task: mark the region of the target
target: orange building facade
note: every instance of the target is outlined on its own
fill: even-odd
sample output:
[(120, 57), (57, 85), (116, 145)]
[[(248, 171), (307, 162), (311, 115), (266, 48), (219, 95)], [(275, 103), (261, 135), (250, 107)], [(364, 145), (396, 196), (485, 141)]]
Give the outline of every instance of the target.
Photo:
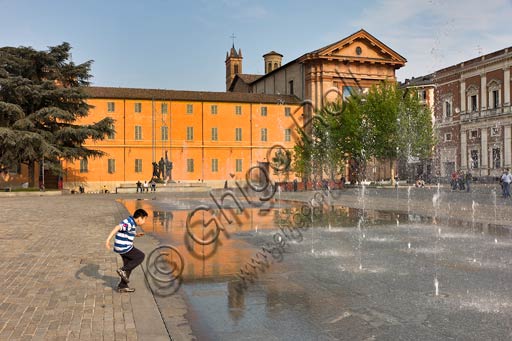
[[(94, 122), (108, 116), (115, 120), (114, 127), (115, 133), (96, 143), (88, 142), (87, 147), (102, 151), (106, 154), (100, 158), (63, 163), (63, 188), (72, 190), (83, 186), (89, 191), (105, 187), (111, 191), (124, 184), (134, 184), (138, 181), (151, 181), (153, 174), (153, 164), (167, 157), (172, 164), (171, 180), (182, 183), (205, 183), (213, 187), (222, 187), (226, 180), (243, 180), (250, 167), (271, 162), (277, 151), (283, 148), (292, 152), (297, 138), (296, 127), (302, 123), (302, 107), (299, 99), (294, 96), (282, 95), (230, 93), (94, 87), (88, 87), (89, 98), (88, 102), (92, 107), (88, 116), (80, 123), (85, 124)], [(274, 180), (283, 180), (283, 176), (295, 178), (294, 174), (276, 174), (270, 166), (270, 177)]]
[[(264, 55), (266, 73), (262, 75), (243, 74), (242, 52), (232, 47), (226, 56), (226, 92), (209, 92), (93, 87), (87, 88), (90, 98), (87, 102), (93, 106), (88, 117), (79, 123), (91, 123), (108, 116), (115, 118), (115, 134), (102, 141), (86, 144), (91, 148), (103, 151), (106, 155), (101, 158), (63, 163), (63, 187), (72, 190), (84, 185), (88, 191), (105, 187), (111, 191), (122, 185), (152, 180), (153, 165), (166, 157), (173, 163), (172, 181), (186, 183), (206, 183), (213, 187), (222, 187), (226, 180), (241, 180), (251, 167), (261, 165), (268, 167), (280, 147), (292, 153), (298, 136), (296, 129), (308, 124), (314, 112), (328, 101), (341, 99), (355, 91), (365, 91), (373, 85), (385, 80), (395, 81), (395, 71), (406, 64), (406, 59), (363, 29), (343, 39), (303, 55), (283, 65), (282, 55), (274, 51)], [(291, 181), (298, 175), (290, 173), (276, 173), (270, 170), (270, 178), (276, 181)], [(374, 175), (379, 178), (393, 178), (392, 169), (388, 165)], [(347, 166), (345, 177), (351, 174)]]

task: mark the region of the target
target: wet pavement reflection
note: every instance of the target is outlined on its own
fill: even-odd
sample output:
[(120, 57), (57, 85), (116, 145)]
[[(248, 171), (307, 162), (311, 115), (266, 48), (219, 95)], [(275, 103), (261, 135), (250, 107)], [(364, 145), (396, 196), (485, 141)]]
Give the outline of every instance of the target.
[[(214, 234), (214, 223), (203, 228), (202, 221), (207, 221), (213, 217), (222, 218), (223, 229), (214, 243), (202, 246), (187, 235), (186, 218), (192, 210), (201, 205), (211, 206), (208, 198), (161, 199), (157, 200), (127, 200), (121, 201), (130, 212), (142, 207), (151, 214), (143, 229), (159, 239), (161, 244), (174, 246), (183, 257), (184, 263), (180, 293), (184, 295), (189, 309), (188, 318), (198, 339), (225, 340), (254, 339), (260, 340), (313, 339), (351, 340), (358, 339), (399, 339), (432, 340), (453, 338), (470, 339), (507, 339), (512, 330), (507, 318), (512, 316), (512, 301), (509, 297), (512, 281), (510, 227), (486, 223), (427, 217), (399, 212), (362, 210), (338, 206), (318, 206), (305, 213), (304, 203), (285, 201), (273, 202), (266, 207), (256, 208), (228, 205), (197, 214), (192, 233), (204, 238)], [(239, 290), (237, 276), (264, 244), (272, 241), (276, 233), (286, 234), (282, 228), (297, 218), (301, 218), (300, 238), (286, 238), (281, 259), (272, 259), (268, 266), (260, 267), (245, 290)], [(157, 296), (158, 305), (166, 305), (166, 291)]]

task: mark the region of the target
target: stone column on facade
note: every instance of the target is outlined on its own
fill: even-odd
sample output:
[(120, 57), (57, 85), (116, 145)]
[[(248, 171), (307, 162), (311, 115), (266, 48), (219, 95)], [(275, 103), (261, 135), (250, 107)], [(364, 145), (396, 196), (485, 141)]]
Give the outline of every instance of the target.
[(485, 128), (481, 129), (481, 168), (484, 172), (480, 174), (483, 175), (488, 175), (488, 135), (487, 130), (488, 129)]
[(313, 105), (316, 111), (317, 107), (318, 109), (319, 97), (319, 77), (318, 72), (319, 74), (318, 67), (315, 65), (313, 68), (313, 75), (312, 79), (314, 91), (314, 98), (312, 95)]
[(466, 170), (468, 168), (467, 157), (467, 138), (466, 131), (461, 131), (460, 141), (461, 159), (461, 168), (462, 170)]
[(324, 105), (325, 94), (324, 85), (324, 66), (322, 63), (320, 66), (320, 73), (319, 77), (320, 85), (320, 100), (319, 109), (321, 109)]
[(511, 126), (507, 124), (504, 128), (504, 142), (503, 140), (504, 146), (503, 150), (504, 160), (504, 166), (507, 167), (511, 167), (512, 160), (511, 157)]
[(465, 95), (466, 88), (465, 81), (463, 80), (461, 80), (460, 85), (460, 110), (461, 112), (465, 112), (466, 110), (466, 93)]
[(510, 68), (506, 68), (504, 71), (504, 106), (506, 106), (510, 105)]
[(487, 108), (487, 92), (486, 75), (484, 74), (485, 75), (481, 75), (481, 102), (481, 110), (486, 110)]

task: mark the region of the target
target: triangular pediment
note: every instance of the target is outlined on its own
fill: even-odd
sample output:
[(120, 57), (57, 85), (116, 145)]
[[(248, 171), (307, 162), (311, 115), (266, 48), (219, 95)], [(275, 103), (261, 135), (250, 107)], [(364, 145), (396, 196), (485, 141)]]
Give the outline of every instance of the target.
[(307, 54), (311, 58), (321, 58), (347, 60), (358, 60), (362, 62), (366, 61), (371, 62), (379, 62), (396, 64), (404, 66), (406, 62), (406, 59), (370, 34), (364, 30), (361, 30), (339, 41)]

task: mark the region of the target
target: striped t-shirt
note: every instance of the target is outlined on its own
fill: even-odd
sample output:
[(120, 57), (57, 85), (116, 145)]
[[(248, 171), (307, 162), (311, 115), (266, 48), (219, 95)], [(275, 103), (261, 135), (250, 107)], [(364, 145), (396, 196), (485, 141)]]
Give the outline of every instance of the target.
[(120, 223), (121, 228), (115, 235), (114, 247), (114, 251), (120, 254), (123, 254), (129, 251), (133, 248), (133, 241), (135, 237), (136, 233), (136, 223), (131, 215)]

